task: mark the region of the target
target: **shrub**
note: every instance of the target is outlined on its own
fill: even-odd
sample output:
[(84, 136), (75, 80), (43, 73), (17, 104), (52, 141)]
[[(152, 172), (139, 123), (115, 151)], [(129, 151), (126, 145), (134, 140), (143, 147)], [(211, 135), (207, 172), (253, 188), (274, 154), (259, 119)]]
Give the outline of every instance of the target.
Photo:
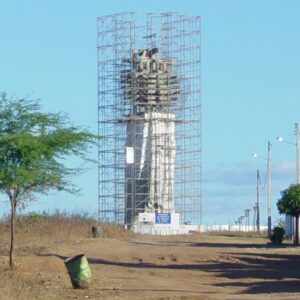
[(272, 234), (270, 238), (271, 242), (274, 244), (282, 244), (282, 243), (284, 236), (285, 232), (284, 228), (281, 227), (281, 226), (277, 226), (273, 228)]

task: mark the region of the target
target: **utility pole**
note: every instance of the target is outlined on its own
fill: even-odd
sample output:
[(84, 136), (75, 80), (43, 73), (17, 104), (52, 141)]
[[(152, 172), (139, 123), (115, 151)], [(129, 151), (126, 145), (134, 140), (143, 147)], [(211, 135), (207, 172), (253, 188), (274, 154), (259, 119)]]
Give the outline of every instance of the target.
[(256, 222), (257, 208), (257, 202), (253, 208), (254, 215), (253, 216), (253, 231), (257, 230), (256, 229)]
[(257, 210), (256, 227), (258, 232), (260, 232), (260, 179), (259, 170), (257, 170)]
[(295, 123), (295, 127), (296, 141), (296, 184), (300, 184), (300, 125), (299, 123)]
[(241, 216), (240, 219), (241, 219), (241, 223), (242, 227), (241, 228), (244, 233), (246, 231), (245, 228), (246, 227), (244, 222), (244, 226), (243, 224), (243, 220), (245, 219), (245, 216)]
[(246, 226), (246, 231), (249, 232), (250, 221), (249, 223), (250, 219), (250, 213), (251, 209), (245, 209), (245, 214), (246, 222), (245, 220)]
[[(300, 184), (300, 127), (299, 123), (295, 123), (295, 127), (296, 143), (296, 184)], [(299, 236), (294, 237), (298, 231), (299, 234), (299, 231), (297, 227), (299, 227), (299, 222), (298, 217), (292, 217), (292, 237), (296, 242), (297, 244), (299, 241)]]
[(268, 143), (268, 154), (267, 158), (268, 180), (268, 238), (270, 238), (272, 233), (272, 222), (271, 217), (272, 213), (271, 200), (271, 144), (269, 140)]
[(242, 220), (241, 222), (241, 217), (238, 218), (239, 231), (241, 231), (241, 224)]
[[(278, 142), (283, 142), (296, 146), (296, 165), (295, 180), (295, 184), (300, 184), (300, 125), (299, 123), (295, 123), (295, 129), (296, 143), (289, 141), (284, 140), (282, 137), (277, 137)], [(295, 223), (295, 217), (292, 216), (286, 213), (285, 218), (285, 225), (288, 236), (292, 235), (291, 236), (294, 241), (295, 227), (296, 227)]]

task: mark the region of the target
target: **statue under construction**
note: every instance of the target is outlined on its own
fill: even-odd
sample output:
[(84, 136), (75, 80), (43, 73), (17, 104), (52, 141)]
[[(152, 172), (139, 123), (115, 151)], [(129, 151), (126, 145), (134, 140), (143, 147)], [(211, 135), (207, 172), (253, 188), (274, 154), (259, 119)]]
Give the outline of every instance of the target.
[(132, 109), (127, 120), (126, 153), (126, 173), (125, 177), (126, 183), (126, 211), (127, 209), (125, 224), (134, 224), (139, 213), (146, 212), (174, 212), (174, 201), (173, 197), (175, 154), (175, 115), (170, 112), (171, 103), (176, 101), (180, 93), (179, 82), (178, 77), (172, 71), (172, 63), (170, 60), (158, 59), (157, 56), (159, 49), (154, 48), (152, 49), (134, 50), (132, 58), (125, 61), (133, 67), (121, 71), (121, 79), (125, 100), (132, 100)]
[(98, 217), (100, 222), (112, 222), (125, 225), (137, 232), (155, 234), (176, 234), (196, 230), (201, 222), (201, 199), (202, 195), (201, 160), (201, 128), (200, 65), (201, 61), (200, 48), (200, 17), (174, 13), (144, 14), (140, 15), (127, 12), (98, 17), (97, 23), (98, 117), (99, 146), (98, 151)]

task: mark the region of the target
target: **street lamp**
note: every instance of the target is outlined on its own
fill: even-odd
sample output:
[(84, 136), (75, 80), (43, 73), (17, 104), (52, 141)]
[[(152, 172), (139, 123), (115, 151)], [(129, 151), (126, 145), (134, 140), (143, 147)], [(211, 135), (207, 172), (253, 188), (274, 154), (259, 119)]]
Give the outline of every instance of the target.
[[(295, 123), (295, 131), (296, 141), (295, 143), (284, 139), (284, 138), (280, 136), (275, 138), (280, 142), (283, 142), (287, 144), (290, 144), (296, 147), (296, 165), (295, 180), (296, 184), (300, 184), (300, 127), (299, 123)], [(289, 215), (286, 214), (286, 224), (289, 224), (290, 227), (286, 227), (287, 232), (288, 231), (287, 228), (289, 228), (291, 229), (291, 233), (293, 236), (294, 232), (294, 218)]]
[(257, 170), (257, 203), (256, 201), (257, 209), (257, 216), (256, 223), (257, 231), (260, 232), (260, 181), (259, 170)]
[(241, 231), (242, 218), (240, 216), (238, 219), (239, 231)]
[(300, 184), (300, 125), (299, 123), (295, 123), (295, 129), (296, 141), (295, 143), (284, 139), (284, 138), (280, 136), (275, 138), (280, 142), (282, 142), (296, 146), (296, 184)]
[(253, 208), (253, 231), (257, 230), (256, 229), (256, 228), (257, 222), (256, 224), (257, 220), (257, 214), (256, 216), (257, 212), (257, 206), (258, 208), (257, 202)]
[(247, 226), (243, 225), (243, 221), (245, 218), (245, 217), (243, 214), (240, 218), (240, 222), (242, 226), (242, 230), (243, 232), (246, 231), (245, 228)]
[(245, 209), (245, 220), (246, 230), (248, 233), (249, 229), (249, 224), (250, 226), (249, 217), (251, 209)]
[[(267, 170), (268, 188), (268, 235), (269, 239), (271, 237), (272, 225), (272, 216), (271, 193), (271, 144), (269, 140), (268, 143), (268, 147), (267, 158), (260, 156), (256, 153), (253, 153), (253, 157), (256, 158), (260, 158), (266, 160), (267, 160)], [(257, 176), (258, 178), (258, 182), (259, 180), (259, 172)], [(259, 193), (258, 195), (258, 200), (259, 198)]]

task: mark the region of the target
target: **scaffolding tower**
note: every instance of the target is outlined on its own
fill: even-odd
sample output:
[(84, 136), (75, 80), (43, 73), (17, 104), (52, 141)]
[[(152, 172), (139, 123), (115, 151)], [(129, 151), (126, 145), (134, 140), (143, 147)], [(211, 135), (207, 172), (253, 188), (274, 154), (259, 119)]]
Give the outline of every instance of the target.
[(202, 214), (201, 109), (200, 68), (201, 59), (200, 50), (200, 17), (193, 17), (172, 13), (138, 15), (134, 13), (120, 13), (112, 15), (99, 17), (97, 21), (98, 27), (97, 61), (98, 75), (98, 132), (99, 136), (98, 161), (98, 219), (103, 222), (113, 222), (129, 226), (135, 224), (140, 213), (148, 212), (179, 213), (181, 224), (201, 224)]

